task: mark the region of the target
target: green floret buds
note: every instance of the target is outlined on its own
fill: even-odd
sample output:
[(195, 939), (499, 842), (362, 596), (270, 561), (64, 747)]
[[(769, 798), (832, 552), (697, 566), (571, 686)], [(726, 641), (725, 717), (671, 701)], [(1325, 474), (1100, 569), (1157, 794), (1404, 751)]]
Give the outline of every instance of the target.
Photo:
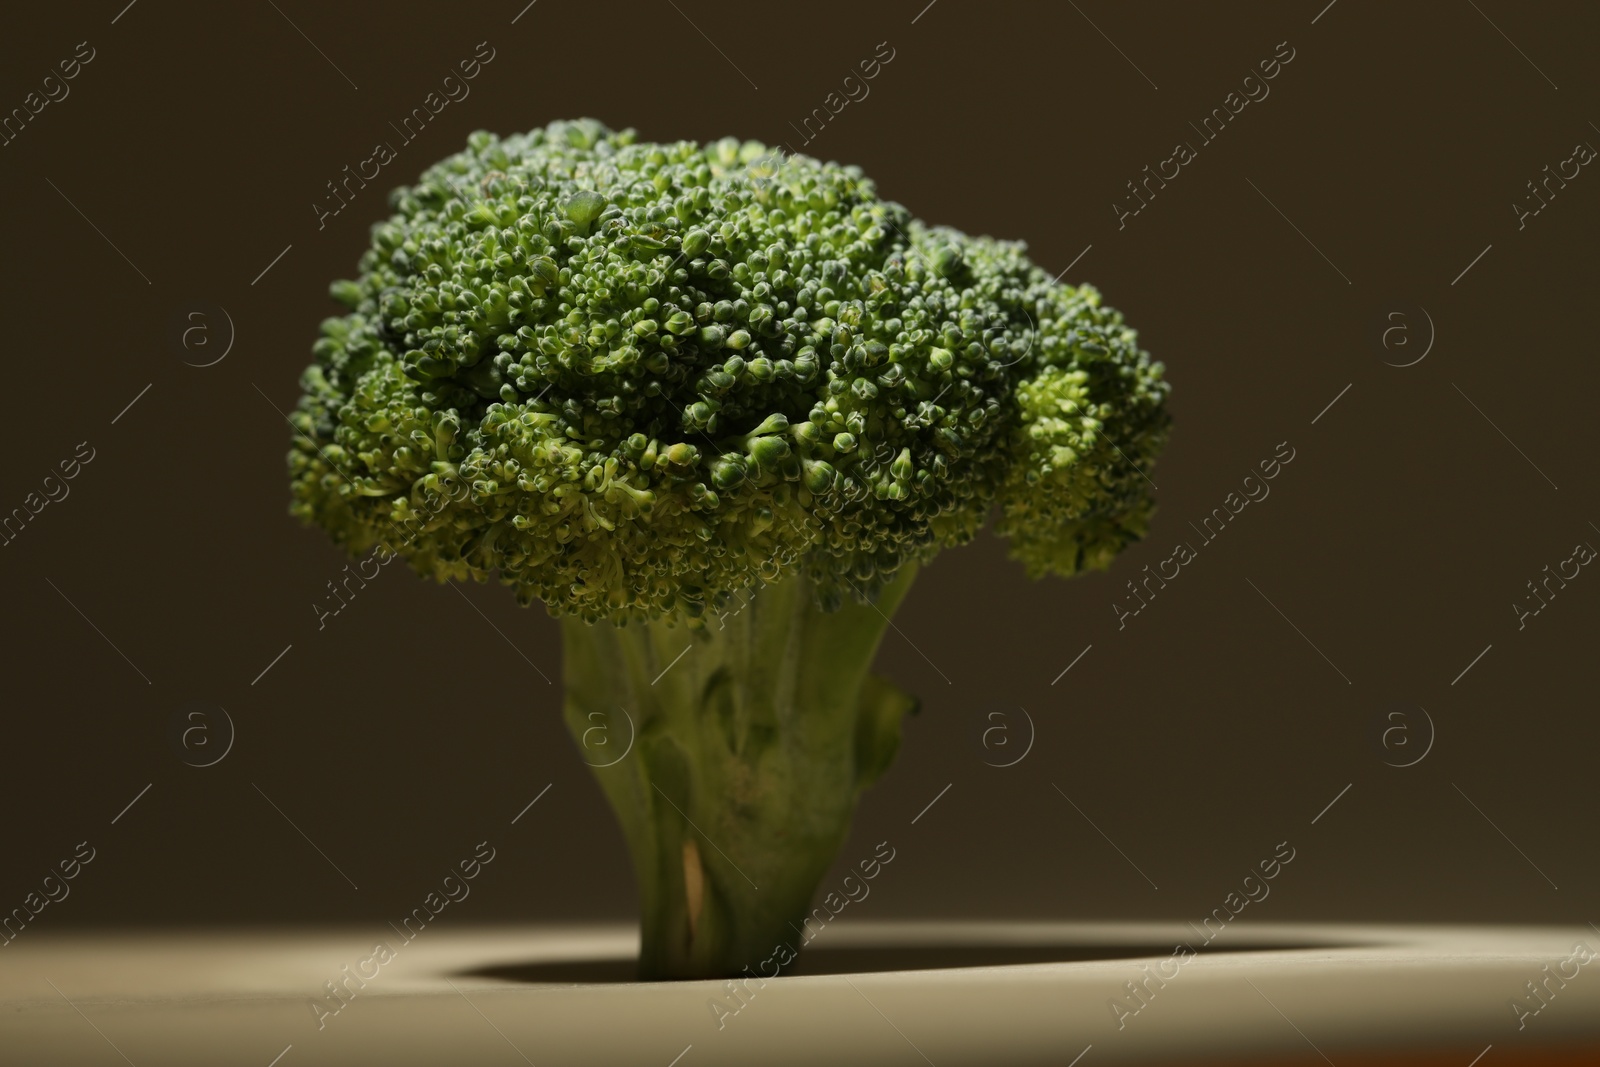
[(382, 542), (437, 579), (499, 577), (527, 601), (591, 621), (694, 617), (763, 583), (805, 571), (824, 605), (870, 596), (899, 570), (971, 537), (996, 502), (1015, 554), (1033, 574), (1105, 567), (1121, 546), (1143, 534), (1152, 508), (1145, 475), (1166, 434), (1162, 372), (1092, 289), (1059, 285), (1024, 256), (1022, 246), (924, 226), (854, 169), (738, 142), (650, 144), (583, 120), (502, 139), (485, 133), (390, 198), (396, 214), (376, 227), (358, 278), (332, 287), (350, 314), (325, 322), (295, 419), (294, 510), (358, 553)]

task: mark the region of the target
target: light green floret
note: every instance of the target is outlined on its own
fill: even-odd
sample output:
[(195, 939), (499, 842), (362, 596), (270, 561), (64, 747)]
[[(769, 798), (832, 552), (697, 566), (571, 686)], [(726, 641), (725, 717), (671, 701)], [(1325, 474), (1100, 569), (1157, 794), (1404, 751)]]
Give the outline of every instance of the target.
[(295, 417), (294, 511), (358, 553), (382, 543), (437, 579), (499, 577), (524, 599), (585, 620), (699, 619), (745, 591), (804, 572), (823, 608), (874, 595), (904, 567), (971, 538), (998, 501), (999, 527), (1032, 574), (1104, 568), (1123, 545), (1143, 534), (1152, 506), (1145, 477), (1166, 433), (1162, 371), (1093, 289), (1057, 285), (1015, 245), (924, 226), (853, 168), (775, 152), (751, 142), (648, 144), (583, 120), (501, 139), (486, 133), (391, 196), (392, 218), (376, 226), (357, 279), (332, 287), (350, 314), (326, 321)]
[(1106, 569), (1122, 548), (1144, 536), (1154, 509), (1148, 472), (1165, 441), (1169, 421), (1162, 406), (1168, 392), (1161, 365), (1151, 363), (1118, 312), (1101, 306), (1098, 292), (1086, 286), (1076, 289), (1062, 286), (1038, 300), (1054, 317), (1040, 328), (1042, 364), (1015, 388), (1019, 416), (1011, 434), (1012, 458), (1001, 493), (1002, 511), (996, 530), (1011, 541), (1011, 552), (1035, 579), (1047, 573), (1069, 576), (1080, 571)]

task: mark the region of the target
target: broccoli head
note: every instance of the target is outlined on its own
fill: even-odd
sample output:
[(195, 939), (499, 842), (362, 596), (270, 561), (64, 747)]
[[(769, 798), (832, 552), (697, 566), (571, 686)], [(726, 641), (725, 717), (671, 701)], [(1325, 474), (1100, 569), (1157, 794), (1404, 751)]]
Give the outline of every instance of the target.
[(1022, 245), (923, 224), (855, 169), (742, 142), (648, 144), (589, 120), (502, 138), (484, 132), (391, 197), (392, 217), (374, 226), (357, 278), (331, 287), (349, 313), (324, 321), (294, 418), (292, 511), (352, 551), (400, 554), (425, 577), (502, 581), (563, 619), (567, 721), (582, 745), (600, 718), (623, 714), (639, 741), (632, 758), (596, 771), (628, 838), (644, 908), (643, 971), (685, 977), (740, 972), (789, 936), (846, 831), (857, 793), (889, 764), (911, 698), (867, 672), (885, 625), (920, 564), (973, 537), (990, 513), (1031, 576), (1101, 569), (1145, 531), (1153, 508), (1146, 472), (1167, 436), (1163, 371), (1092, 287), (1062, 285), (1028, 259)]
[(878, 194), (860, 170), (738, 142), (650, 144), (592, 122), (570, 122), (503, 139), (484, 133), (391, 197), (394, 217), (376, 226), (357, 279), (332, 287), (350, 314), (325, 321), (295, 420), (294, 510), (358, 553), (382, 544), (437, 579), (499, 577), (527, 601), (591, 621), (702, 617), (742, 592), (805, 570), (823, 607), (872, 595), (902, 568), (971, 538), (998, 501), (1000, 530), (1031, 574), (1104, 568), (1126, 543), (1143, 535), (1152, 506), (1143, 474), (1165, 437), (1163, 372), (1093, 289), (1059, 284), (1025, 257), (1023, 246), (925, 225)]

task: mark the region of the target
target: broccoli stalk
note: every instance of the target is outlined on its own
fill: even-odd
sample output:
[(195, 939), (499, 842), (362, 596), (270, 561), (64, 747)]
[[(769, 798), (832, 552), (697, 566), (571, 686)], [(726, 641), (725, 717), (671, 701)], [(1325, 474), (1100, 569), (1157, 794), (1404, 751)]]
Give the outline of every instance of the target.
[[(566, 719), (616, 813), (631, 852), (642, 912), (641, 976), (649, 979), (754, 974), (785, 945), (797, 949), (816, 888), (846, 837), (858, 795), (888, 767), (899, 744), (901, 717), (916, 701), (867, 671), (894, 609), (916, 570), (907, 566), (874, 604), (851, 603), (833, 612), (819, 611), (803, 574), (763, 588), (735, 612), (693, 634), (658, 622), (623, 627), (568, 618), (563, 625)], [(611, 763), (627, 736), (617, 709), (629, 709), (634, 749)], [(607, 724), (606, 750), (585, 741), (598, 722)]]
[(325, 321), (293, 420), (292, 513), (323, 528), (348, 551), (402, 554), (419, 574), (445, 581), (497, 579), (563, 620), (567, 720), (581, 747), (598, 722), (617, 740), (637, 732), (627, 757), (595, 770), (631, 848), (643, 913), (642, 972), (649, 977), (725, 976), (760, 964), (794, 934), (846, 830), (859, 793), (889, 765), (910, 698), (867, 673), (884, 628), (920, 565), (973, 537), (990, 513), (1031, 576), (1101, 569), (1145, 531), (1153, 508), (1146, 472), (1167, 436), (1163, 371), (1093, 288), (1061, 285), (1014, 244), (924, 225), (855, 170), (740, 142), (647, 144), (586, 119), (502, 139), (484, 132), (391, 197), (393, 217), (375, 227), (357, 279), (331, 287), (349, 313)]

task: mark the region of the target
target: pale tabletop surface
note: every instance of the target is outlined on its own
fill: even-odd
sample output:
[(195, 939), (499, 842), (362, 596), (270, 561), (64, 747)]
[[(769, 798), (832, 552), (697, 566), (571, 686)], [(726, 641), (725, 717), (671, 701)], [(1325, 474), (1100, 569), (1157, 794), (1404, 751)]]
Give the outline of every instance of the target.
[[(1199, 947), (1204, 934), (1183, 923), (840, 923), (808, 950), (815, 970), (849, 971), (790, 976), (733, 990), (714, 982), (643, 984), (623, 980), (637, 934), (628, 926), (428, 928), (407, 943), (388, 927), (164, 933), (22, 934), (0, 951), (0, 1064), (304, 1066), (313, 1064), (488, 1065), (924, 1064), (955, 1065), (1164, 1063), (1345, 1062), (1377, 1049), (1424, 1049), (1458, 1056), (1463, 1067), (1491, 1046), (1480, 1067), (1494, 1067), (1548, 1046), (1600, 1048), (1600, 958), (1600, 934), (1592, 927), (1443, 927), (1262, 924), (1226, 930), (1194, 958), (1172, 955), (1178, 941)], [(997, 966), (928, 967), (928, 944), (967, 949), (944, 959)], [(1040, 946), (1063, 946), (1055, 962), (1013, 962), (1042, 956)], [(325, 983), (364, 974), (344, 981), (344, 1001), (330, 998)], [(380, 939), (392, 952), (386, 962), (373, 955)]]

